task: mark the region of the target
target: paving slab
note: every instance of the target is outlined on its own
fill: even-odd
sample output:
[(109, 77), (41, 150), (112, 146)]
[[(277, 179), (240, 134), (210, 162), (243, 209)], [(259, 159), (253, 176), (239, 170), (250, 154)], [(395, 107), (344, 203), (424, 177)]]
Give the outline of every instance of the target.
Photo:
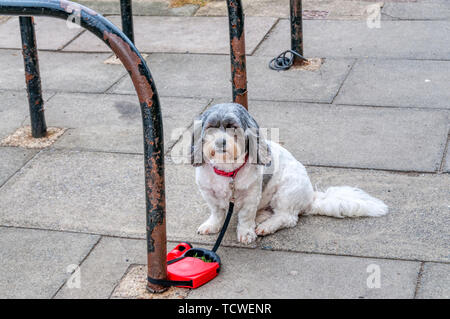
[[(118, 80), (127, 73), (122, 65), (107, 65), (102, 63), (110, 54), (92, 54), (60, 53), (41, 51), (39, 54), (39, 63), (41, 74), (42, 90), (47, 91), (82, 92), (100, 93), (105, 91)], [(21, 90), (25, 89), (24, 68), (21, 51), (17, 50), (0, 50), (0, 67), (3, 73), (0, 79), (0, 90)]]
[[(450, 21), (381, 21), (380, 28), (369, 28), (365, 21), (306, 20), (303, 24), (304, 46), (304, 54), (308, 57), (383, 57), (413, 59), (441, 59), (448, 60), (450, 56)], [(254, 55), (273, 57), (290, 48), (290, 34), (289, 20), (282, 19), (278, 22), (266, 39), (258, 48)]]
[[(409, 298), (413, 297), (419, 266), (419, 262), (394, 261), (390, 260), (358, 258), (304, 254), (294, 254), (286, 252), (271, 252), (259, 250), (253, 250), (221, 248), (220, 252), (223, 266), (219, 276), (211, 282), (197, 289), (191, 291), (187, 298), (225, 298), (229, 299), (250, 298), (284, 298), (288, 299), (297, 298), (301, 299), (306, 298)], [(380, 288), (369, 288), (367, 284), (368, 278), (373, 271), (371, 267), (379, 267), (380, 277)]]
[(350, 218), (340, 219), (318, 216), (301, 216), (296, 227), (279, 231), (273, 235), (265, 237), (260, 243), (263, 248), (268, 249), (359, 256), (447, 262), (450, 260), (448, 245), (450, 238), (447, 230), (450, 226), (448, 216), (450, 208), (448, 189), (450, 178), (448, 174), (435, 175), (427, 174), (403, 174), (378, 171), (319, 168), (308, 167), (313, 186), (323, 190), (330, 186), (348, 185), (358, 187), (383, 200), (389, 207), (390, 211), (388, 215), (378, 218)]
[[(139, 155), (47, 150), (37, 155), (33, 161), (12, 178), (0, 193), (0, 225), (32, 227), (110, 235), (137, 238), (145, 238), (145, 210), (143, 156)], [(168, 240), (213, 244), (216, 239), (216, 235), (206, 236), (197, 234), (196, 230), (209, 216), (208, 208), (197, 189), (194, 178), (194, 170), (191, 165), (171, 165), (168, 161), (166, 168), (167, 230)], [(236, 232), (237, 218), (233, 217), (224, 240), (225, 245), (238, 246)]]
[(419, 1), (409, 1), (400, 2), (390, 1), (386, 1), (382, 10), (382, 14), (389, 18), (402, 19), (426, 19), (431, 20), (446, 19), (450, 19), (450, 3), (446, 0), (421, 0)]
[[(132, 4), (133, 11), (133, 15), (144, 15), (165, 16), (169, 16), (173, 15), (178, 16), (191, 16), (198, 10), (199, 6), (197, 5), (187, 4), (181, 7), (170, 7), (171, 1), (169, 0), (134, 0)], [(113, 0), (79, 0), (78, 3), (88, 7), (104, 15), (107, 14), (120, 14), (120, 2)]]
[[(9, 225), (59, 230), (66, 230), (105, 234), (143, 236), (145, 229), (145, 215), (143, 191), (144, 180), (142, 156), (85, 152), (64, 152), (53, 150), (42, 151), (26, 168), (18, 172), (3, 189), (0, 195), (1, 211), (3, 212), (1, 225)], [(12, 208), (11, 215), (7, 213), (8, 207)], [(19, 184), (23, 186), (22, 190), (15, 187)], [(12, 203), (17, 202), (18, 206)]]
[[(11, 134), (17, 129), (25, 124), (29, 124), (26, 121), (29, 113), (29, 109), (26, 90), (25, 92), (25, 88), (22, 92), (8, 92), (6, 91), (0, 92), (0, 99), (2, 102), (0, 108), (0, 140), (7, 136)], [(49, 94), (44, 94), (44, 100)], [(24, 81), (24, 77), (22, 80)]]
[[(318, 71), (292, 70), (285, 72), (277, 72), (269, 69), (268, 64), (270, 60), (266, 57), (248, 57), (247, 59), (248, 93), (250, 99), (275, 100), (306, 101), (330, 103), (338, 92), (340, 86), (354, 61), (350, 59), (327, 59)], [(223, 97), (231, 99), (230, 66), (229, 56), (205, 55), (189, 55), (173, 54), (169, 55), (153, 54), (146, 58), (155, 78), (159, 93), (163, 96), (207, 97), (212, 98)], [(110, 90), (114, 93), (132, 93), (132, 81), (125, 78)]]
[(370, 108), (355, 106), (342, 106), (296, 103), (297, 102), (266, 102), (250, 100), (249, 108), (261, 127), (267, 128), (270, 134), (272, 129), (277, 130), (280, 141), (301, 162), (308, 165), (385, 169), (404, 171), (418, 171), (433, 172), (439, 170), (447, 138), (450, 119), (450, 111), (389, 108)]
[[(198, 53), (229, 54), (230, 50), (228, 18), (222, 17), (162, 17), (150, 16), (148, 17), (135, 17), (133, 21), (134, 25), (135, 41), (137, 48), (142, 52)], [(276, 18), (264, 17), (249, 17), (245, 20), (246, 26), (245, 30), (246, 48), (247, 54), (251, 54), (276, 21)], [(63, 51), (105, 51), (110, 52), (109, 48), (92, 34), (85, 33), (68, 45)], [(114, 24), (120, 26), (120, 16), (108, 17)]]
[[(35, 17), (35, 26), (37, 47), (41, 50), (60, 50), (75, 37), (85, 30), (75, 24), (59, 19), (47, 17)], [(5, 23), (0, 25), (0, 48), (18, 49), (22, 48), (21, 41), (19, 21), (18, 17), (13, 17)]]
[(450, 91), (447, 84), (450, 83), (450, 61), (432, 61), (367, 59), (357, 61), (334, 102), (340, 104), (411, 107), (432, 108), (443, 108), (450, 109)]
[(425, 263), (416, 298), (423, 299), (450, 299), (450, 264), (430, 263)]
[(67, 233), (48, 231), (0, 227), (0, 236), (2, 247), (0, 254), (0, 270), (2, 274), (0, 278), (0, 298), (51, 298), (70, 276), (74, 266), (79, 265), (98, 240), (100, 236), (82, 234)]
[(131, 265), (122, 279), (120, 283), (113, 292), (110, 299), (184, 299), (190, 293), (190, 289), (174, 287), (169, 287), (161, 293), (150, 293), (147, 288), (147, 265)]
[(146, 263), (146, 244), (145, 240), (122, 239), (107, 237), (103, 237), (80, 267), (82, 281), (79, 289), (70, 288), (66, 285), (61, 289), (55, 297), (67, 299), (90, 299), (109, 298), (113, 290), (119, 283), (122, 277), (132, 263)]
[[(51, 125), (72, 128), (55, 144), (56, 148), (93, 150), (134, 153), (143, 153), (142, 120), (138, 98), (134, 95), (92, 94), (67, 94), (63, 93), (55, 95), (47, 104), (46, 121)], [(192, 123), (194, 118), (207, 106), (209, 100), (205, 99), (161, 98), (161, 103), (163, 118), (165, 149), (168, 150), (178, 139), (181, 135)]]
[[(304, 19), (314, 18), (309, 14), (316, 12), (327, 12), (325, 17), (329, 19), (366, 19), (367, 14), (366, 11), (367, 6), (375, 3), (373, 2), (338, 0), (303, 0), (302, 5), (304, 12)], [(246, 16), (265, 16), (285, 18), (289, 18), (289, 0), (243, 0), (242, 2)], [(199, 8), (195, 15), (198, 16), (227, 16), (227, 7), (225, 1), (211, 1), (203, 7)]]
[[(144, 240), (129, 239), (106, 237), (102, 237), (100, 241), (92, 251), (80, 267), (82, 281), (79, 289), (70, 288), (65, 284), (54, 298), (63, 299), (100, 299), (109, 298), (131, 265), (136, 264), (147, 264), (146, 241)], [(167, 249), (170, 250), (178, 243), (167, 242)]]
[(0, 186), (2, 186), (10, 177), (33, 157), (37, 152), (36, 150), (29, 150), (20, 148), (10, 147), (0, 147), (0, 161), (2, 165), (0, 168)]

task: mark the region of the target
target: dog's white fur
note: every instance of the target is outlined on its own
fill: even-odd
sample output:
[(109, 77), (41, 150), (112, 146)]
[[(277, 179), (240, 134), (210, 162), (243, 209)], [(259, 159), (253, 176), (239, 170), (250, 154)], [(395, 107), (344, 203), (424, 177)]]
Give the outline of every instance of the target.
[[(299, 214), (314, 215), (323, 215), (341, 218), (345, 217), (374, 216), (382, 216), (388, 212), (388, 208), (382, 201), (371, 196), (357, 188), (346, 186), (328, 188), (325, 192), (314, 191), (304, 166), (298, 161), (285, 149), (277, 143), (267, 141), (271, 154), (271, 162), (269, 166), (259, 165), (248, 162), (240, 169), (235, 178), (235, 211), (238, 216), (237, 237), (240, 242), (249, 244), (254, 241), (258, 235), (263, 236), (271, 234), (282, 228), (293, 227), (297, 224)], [(223, 224), (231, 196), (230, 178), (218, 175), (214, 171), (213, 167), (226, 171), (231, 171), (241, 166), (246, 153), (239, 154), (239, 158), (233, 163), (218, 163), (213, 159), (218, 154), (209, 152), (213, 146), (209, 145), (204, 152), (205, 162), (200, 166), (196, 167), (196, 182), (202, 195), (210, 209), (210, 216), (198, 229), (199, 234), (211, 234), (219, 232)], [(227, 147), (236, 149), (234, 145), (228, 146), (229, 139), (227, 137)]]

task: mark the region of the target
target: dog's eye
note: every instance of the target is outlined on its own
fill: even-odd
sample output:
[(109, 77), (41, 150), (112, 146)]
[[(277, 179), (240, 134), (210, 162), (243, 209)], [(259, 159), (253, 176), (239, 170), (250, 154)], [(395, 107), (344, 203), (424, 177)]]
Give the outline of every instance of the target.
[(219, 128), (219, 123), (210, 123), (212, 124), (208, 124), (205, 129), (205, 130), (215, 128)]
[(228, 123), (223, 126), (227, 129), (231, 129), (230, 128), (236, 129), (237, 127), (236, 125), (231, 123)]

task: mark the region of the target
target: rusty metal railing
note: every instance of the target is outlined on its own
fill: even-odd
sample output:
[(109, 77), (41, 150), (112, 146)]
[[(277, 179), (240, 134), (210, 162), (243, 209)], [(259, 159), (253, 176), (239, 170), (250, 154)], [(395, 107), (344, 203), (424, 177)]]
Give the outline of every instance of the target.
[(248, 110), (247, 82), (246, 61), (244, 22), (244, 14), (242, 5), (240, 0), (227, 0), (229, 23), (230, 45), (231, 72), (232, 90), (233, 102), (241, 104)]
[[(230, 45), (231, 70), (232, 92), (233, 101), (242, 105), (248, 110), (247, 85), (246, 65), (245, 48), (244, 19), (243, 7), (240, 0), (227, 0), (229, 23)], [(132, 7), (131, 0), (120, 0), (121, 9), (122, 29), (131, 41), (134, 43)]]
[[(41, 137), (46, 135), (46, 129), (43, 102), (40, 86), (40, 78), (35, 39), (35, 33), (32, 18), (25, 17), (20, 20), (23, 48), (23, 52), (26, 74), (26, 81), (29, 100), (30, 113), (32, 132), (33, 137)], [(232, 95), (233, 101), (242, 105), (248, 110), (247, 82), (244, 23), (244, 14), (241, 0), (227, 0), (229, 23)], [(300, 65), (306, 60), (303, 58), (303, 38), (302, 15), (302, 0), (290, 0), (290, 10), (291, 50), (299, 54), (300, 56), (293, 54), (291, 62), (287, 68), (291, 65)], [(122, 29), (126, 36), (134, 43), (132, 4), (132, 0), (120, 0)], [(287, 63), (283, 59), (282, 64)]]
[(36, 44), (36, 38), (34, 26), (34, 17), (19, 17), (19, 21), (21, 33), (22, 51), (24, 61), (25, 79), (28, 96), (29, 109), (30, 113), (31, 129), (32, 136), (36, 138), (44, 137), (47, 132), (47, 128), (44, 113), (44, 102), (42, 96), (41, 84), (39, 68), (38, 54)]
[[(10, 0), (0, 0), (0, 14), (7, 15), (26, 16), (27, 18), (21, 20), (28, 29), (33, 20), (28, 16), (48, 16), (67, 20), (74, 14), (78, 15), (80, 25), (94, 34), (108, 45), (120, 60), (130, 75), (139, 99), (143, 123), (144, 151), (147, 234), (148, 269), (148, 275), (153, 278), (160, 279), (166, 279), (167, 275), (166, 266), (166, 233), (165, 214), (166, 210), (165, 195), (163, 129), (159, 98), (151, 73), (143, 58), (134, 45), (123, 32), (102, 16), (91, 9), (66, 0), (36, 0), (32, 1)], [(149, 290), (155, 292), (164, 291), (164, 287), (148, 283)], [(37, 56), (34, 55), (35, 65), (37, 65)], [(31, 40), (26, 36), (24, 40)], [(29, 55), (33, 58), (33, 52)]]
[[(33, 137), (45, 137), (46, 131), (35, 34), (32, 16), (47, 16), (70, 20), (75, 14), (79, 19), (79, 24), (105, 42), (121, 61), (131, 77), (139, 99), (143, 123), (145, 171), (147, 249), (148, 255), (148, 276), (155, 279), (167, 279), (166, 248), (165, 196), (163, 130), (159, 99), (153, 79), (145, 61), (133, 43), (133, 30), (131, 0), (121, 0), (121, 7), (123, 32), (101, 15), (90, 9), (73, 2), (62, 0), (0, 0), (0, 14), (20, 16), (20, 21), (26, 81), (29, 101), (32, 132)], [(233, 101), (248, 108), (244, 23), (244, 14), (241, 0), (227, 0), (229, 20), (230, 50)], [(303, 53), (302, 38), (302, 17), (301, 0), (291, 0), (291, 47)], [(157, 292), (164, 291), (165, 287), (148, 282), (147, 286), (150, 291)]]
[[(290, 21), (291, 43), (291, 50), (296, 52), (302, 56), (304, 56), (303, 49), (303, 31), (302, 18), (303, 20), (302, 13), (302, 0), (290, 0)], [(299, 65), (305, 61), (298, 56), (294, 55), (293, 58), (293, 65)]]
[[(32, 136), (36, 138), (42, 137), (46, 135), (46, 127), (40, 77), (34, 22), (32, 17), (20, 17), (20, 24), (22, 40), (22, 50), (24, 59), (26, 83), (29, 101), (30, 117), (32, 132)], [(243, 8), (240, 0), (227, 0), (229, 16), (230, 49), (231, 65), (232, 87), (232, 93), (233, 101), (242, 105), (248, 109), (245, 45), (244, 24), (244, 17)], [(133, 20), (132, 7), (132, 0), (120, 0), (121, 19), (123, 32), (133, 44), (134, 42)], [(26, 1), (19, 1), (18, 4), (28, 2)]]

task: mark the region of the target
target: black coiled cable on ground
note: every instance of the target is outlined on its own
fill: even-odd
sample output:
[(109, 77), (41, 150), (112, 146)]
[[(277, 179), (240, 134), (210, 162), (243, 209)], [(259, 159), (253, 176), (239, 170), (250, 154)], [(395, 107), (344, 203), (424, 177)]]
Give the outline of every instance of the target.
[(299, 57), (300, 58), (305, 61), (307, 61), (308, 60), (298, 53), (292, 50), (286, 50), (278, 56), (272, 59), (269, 63), (269, 68), (273, 70), (279, 71), (284, 70), (288, 70), (293, 64), (295, 56)]

